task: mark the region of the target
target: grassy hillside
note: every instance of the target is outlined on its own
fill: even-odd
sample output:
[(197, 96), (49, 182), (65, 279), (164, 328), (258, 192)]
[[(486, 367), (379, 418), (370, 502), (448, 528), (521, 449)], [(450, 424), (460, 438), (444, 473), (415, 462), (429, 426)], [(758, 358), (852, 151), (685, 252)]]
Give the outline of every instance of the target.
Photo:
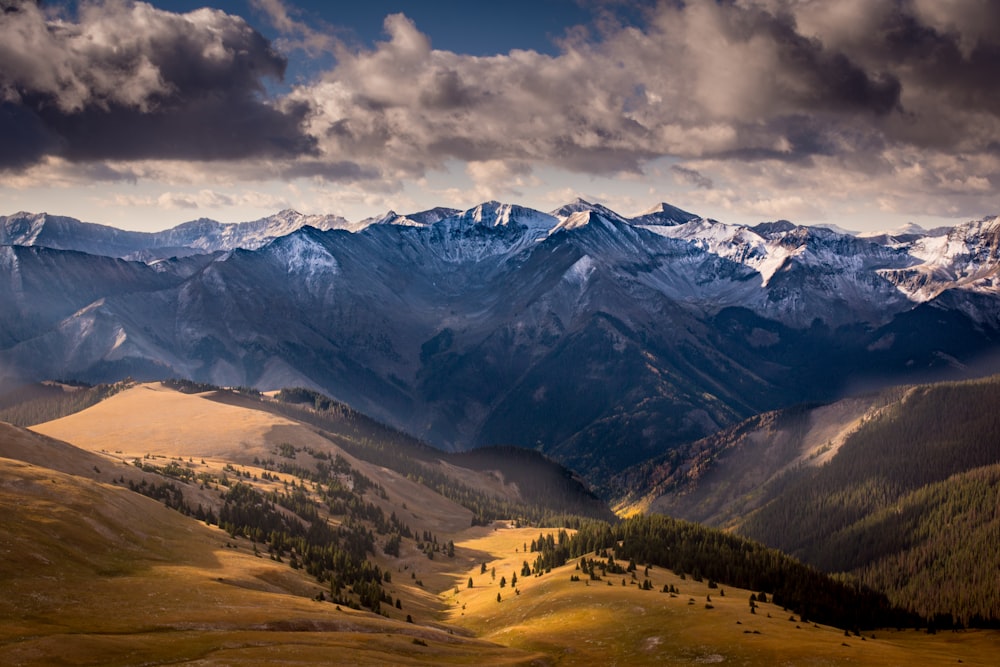
[[(936, 636), (884, 630), (855, 634), (823, 624), (825, 590), (849, 604), (868, 605), (851, 590), (756, 544), (687, 524), (638, 519), (618, 524), (578, 521), (579, 531), (514, 527), (514, 520), (474, 527), (470, 510), (394, 470), (357, 458), (315, 427), (252, 407), (257, 398), (211, 392), (185, 395), (158, 385), (138, 385), (78, 414), (36, 427), (38, 431), (75, 439), (80, 448), (20, 428), (0, 428), (0, 494), (0, 529), (6, 556), (0, 563), (0, 661), (4, 664), (265, 664), (277, 661), (304, 664), (651, 664), (731, 661), (740, 664), (990, 664), (999, 638), (988, 631)], [(818, 608), (800, 607), (793, 588), (803, 589)], [(459, 471), (471, 483), (482, 474), (471, 464)], [(486, 474), (480, 483), (500, 491), (507, 485)]]
[(530, 664), (536, 656), (430, 627), (406, 623), (311, 600), (317, 585), (286, 565), (256, 557), (247, 545), (133, 492), (9, 459), (0, 459), (0, 525), (6, 550), (0, 574), (0, 663), (9, 664), (123, 665), (177, 663), (220, 664), (326, 663), (359, 664)]
[[(262, 401), (260, 408), (317, 426), (342, 447), (358, 458), (389, 468), (416, 479), (473, 510), (479, 523), (487, 523), (495, 519), (517, 517), (533, 523), (551, 523), (560, 521), (563, 514), (609, 520), (614, 517), (606, 503), (589, 490), (583, 480), (561, 465), (535, 451), (512, 447), (485, 447), (463, 452), (445, 452), (429, 446), (404, 433), (375, 421), (343, 404), (311, 390), (293, 388), (277, 392), (276, 401)], [(500, 484), (492, 498), (482, 496), (456, 468), (477, 471), (492, 477)]]
[(1000, 458), (1000, 377), (974, 381), (903, 387), (826, 406), (801, 408), (765, 414), (632, 470), (618, 479), (621, 512), (649, 509), (731, 528), (830, 572), (847, 572), (885, 593), (895, 603), (942, 624), (988, 624), (1000, 621), (1000, 589), (988, 584), (1000, 567), (997, 523), (998, 491), (993, 481)]
[[(976, 620), (1000, 621), (1000, 590), (988, 583), (1000, 568), (997, 523), (998, 491), (993, 481), (1000, 458), (1000, 378), (914, 387), (900, 400), (867, 421), (847, 439), (834, 459), (790, 485), (777, 499), (748, 517), (739, 530), (743, 533), (794, 554), (825, 569), (863, 572), (896, 600), (929, 617), (941, 615), (965, 624)], [(904, 576), (886, 571), (905, 564)], [(934, 586), (935, 592), (923, 592), (922, 588)]]
[[(759, 592), (722, 585), (677, 574), (667, 567), (638, 565), (637, 576), (608, 575), (594, 581), (580, 571), (577, 557), (539, 576), (518, 577), (516, 594), (509, 585), (512, 574), (519, 572), (525, 559), (523, 547), (538, 537), (537, 529), (497, 530), (458, 544), (491, 555), (484, 573), (479, 565), (455, 575), (456, 588), (442, 592), (440, 598), (448, 605), (447, 621), (468, 629), (481, 638), (549, 656), (554, 665), (655, 665), (674, 664), (801, 665), (810, 666), (851, 665), (993, 665), (1000, 638), (994, 631), (970, 631), (930, 635), (921, 631), (891, 629), (845, 635), (843, 630), (807, 621), (773, 601), (759, 602), (751, 613), (748, 597)], [(501, 575), (509, 584), (500, 588)], [(593, 552), (586, 558), (600, 560)]]
[[(427, 614), (413, 624), (313, 600), (316, 584), (301, 570), (254, 555), (248, 542), (191, 519), (130, 491), (7, 459), (0, 459), (0, 526), (8, 553), (0, 570), (0, 660), (5, 664), (131, 665), (136, 664), (260, 664), (445, 665), (449, 664), (544, 665), (641, 664), (734, 662), (753, 666), (789, 661), (805, 665), (989, 664), (998, 638), (988, 633), (931, 636), (910, 631), (845, 636), (841, 630), (793, 619), (778, 604), (760, 602), (752, 615), (747, 602), (750, 591), (732, 588), (717, 589), (658, 567), (649, 570), (650, 591), (631, 583), (574, 581), (576, 562), (518, 580), (517, 586), (498, 587), (501, 576), (511, 577), (524, 560), (523, 544), (537, 537), (537, 530), (475, 527), (454, 536), (458, 552), (475, 557), (453, 565), (453, 570), (425, 577)], [(673, 587), (675, 594), (660, 592), (664, 586)]]

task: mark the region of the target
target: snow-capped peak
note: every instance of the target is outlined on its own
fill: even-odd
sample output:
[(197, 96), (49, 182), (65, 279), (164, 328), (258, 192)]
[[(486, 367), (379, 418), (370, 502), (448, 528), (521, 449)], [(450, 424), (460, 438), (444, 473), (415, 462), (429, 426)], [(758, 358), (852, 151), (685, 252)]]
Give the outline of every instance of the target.
[(33, 214), (25, 211), (21, 211), (12, 215), (0, 217), (0, 244), (21, 245), (33, 245), (44, 226), (48, 213)]
[[(370, 226), (377, 225), (400, 224), (396, 221), (405, 221), (405, 217), (398, 214), (393, 210), (390, 210), (383, 215), (366, 218), (356, 223), (354, 227), (359, 230)], [(405, 225), (405, 222), (400, 223)]]
[(408, 214), (404, 217), (411, 222), (423, 225), (430, 225), (438, 222), (446, 218), (454, 216), (462, 212), (460, 210), (446, 207), (437, 207), (414, 213)]
[(650, 209), (632, 218), (632, 223), (641, 226), (662, 225), (671, 226), (686, 223), (699, 218), (700, 216), (694, 214), (666, 203), (662, 202)]
[(558, 219), (561, 223), (565, 223), (567, 219), (575, 214), (583, 212), (594, 212), (609, 220), (628, 224), (629, 220), (612, 210), (600, 204), (595, 204), (578, 197), (577, 199), (550, 212), (551, 215)]
[(285, 209), (275, 214), (253, 221), (237, 223), (221, 223), (207, 218), (203, 218), (185, 223), (171, 229), (155, 233), (155, 246), (197, 248), (205, 251), (226, 250), (236, 248), (257, 249), (274, 239), (288, 235), (306, 226), (310, 226), (323, 231), (347, 228), (349, 224), (344, 218), (334, 215), (305, 215), (291, 209)]
[(553, 228), (551, 233), (555, 233), (559, 231), (565, 231), (582, 228), (594, 224), (611, 227), (613, 222), (621, 222), (620, 215), (615, 218), (611, 218), (596, 210), (582, 210), (571, 214), (562, 220), (557, 226)]
[(338, 261), (320, 241), (317, 231), (310, 229), (303, 229), (274, 240), (265, 249), (287, 273), (299, 280), (308, 292), (316, 296), (335, 288), (334, 277), (339, 275), (341, 270)]
[(443, 207), (436, 207), (424, 211), (403, 215), (399, 214), (392, 210), (380, 216), (370, 217), (353, 224), (350, 229), (356, 232), (373, 225), (392, 225), (414, 227), (424, 227), (438, 222), (443, 219), (459, 214), (459, 210)]
[(517, 226), (526, 228), (532, 231), (546, 233), (558, 224), (558, 220), (550, 215), (530, 208), (493, 201), (488, 201), (459, 214), (443, 219), (442, 222), (452, 222), (459, 225), (478, 225), (486, 227)]

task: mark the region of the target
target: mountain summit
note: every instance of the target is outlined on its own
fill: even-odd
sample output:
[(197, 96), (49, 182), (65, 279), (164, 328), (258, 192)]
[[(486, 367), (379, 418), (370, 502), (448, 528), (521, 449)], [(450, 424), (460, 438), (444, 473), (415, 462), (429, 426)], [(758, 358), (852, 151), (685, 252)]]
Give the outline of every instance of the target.
[(690, 222), (699, 218), (699, 216), (683, 210), (666, 203), (661, 203), (633, 218), (632, 219), (633, 224), (644, 225), (660, 225), (669, 226), (678, 225)]
[(160, 232), (146, 232), (126, 231), (107, 226), (82, 222), (74, 218), (22, 212), (7, 216), (0, 216), (0, 245), (38, 246), (66, 250), (76, 250), (92, 254), (148, 261), (172, 257), (231, 250), (236, 248), (257, 249), (276, 238), (287, 235), (308, 225), (323, 230), (348, 228), (348, 222), (339, 216), (329, 215), (305, 215), (293, 210), (287, 209), (270, 216), (253, 221), (238, 223), (222, 223), (205, 218), (190, 221)]

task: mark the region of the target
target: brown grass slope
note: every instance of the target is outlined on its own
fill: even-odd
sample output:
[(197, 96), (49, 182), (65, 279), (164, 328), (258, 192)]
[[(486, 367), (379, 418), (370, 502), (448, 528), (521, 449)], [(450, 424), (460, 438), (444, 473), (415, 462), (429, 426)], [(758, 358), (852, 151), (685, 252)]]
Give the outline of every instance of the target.
[[(883, 630), (847, 637), (841, 629), (805, 622), (772, 603), (759, 603), (755, 614), (751, 614), (748, 602), (751, 591), (724, 586), (709, 588), (708, 582), (682, 578), (665, 568), (649, 568), (652, 590), (642, 590), (639, 584), (646, 576), (640, 564), (637, 582), (627, 575), (605, 576), (602, 581), (570, 581), (573, 575), (581, 576), (575, 560), (542, 576), (519, 576), (523, 560), (533, 561), (533, 554), (525, 555), (523, 545), (538, 537), (538, 529), (501, 529), (460, 541), (459, 545), (492, 554), (484, 574), (478, 565), (454, 577), (462, 583), (440, 595), (450, 609), (447, 619), (474, 631), (477, 636), (510, 646), (545, 653), (558, 665), (661, 665), (704, 664), (829, 666), (834, 665), (922, 666), (962, 664), (993, 665), (1000, 648), (1000, 634), (992, 631), (970, 631), (932, 635), (916, 631)], [(664, 584), (680, 592), (675, 596), (661, 592)], [(509, 584), (514, 573), (518, 573), (517, 594)], [(501, 576), (509, 583), (500, 588)]]
[[(152, 457), (153, 462), (174, 458), (193, 459), (197, 470), (203, 464), (219, 471), (228, 463), (260, 472), (253, 460), (274, 459), (314, 470), (316, 459), (302, 455), (294, 459), (283, 459), (278, 452), (281, 445), (289, 445), (299, 450), (306, 448), (342, 456), (356, 469), (384, 487), (389, 497), (386, 507), (406, 505), (420, 508), (419, 516), (407, 521), (414, 530), (455, 531), (470, 525), (472, 515), (469, 510), (390, 470), (354, 458), (313, 427), (260, 409), (253, 400), (228, 393), (225, 402), (216, 399), (216, 391), (186, 395), (155, 382), (135, 386), (83, 411), (57, 420), (32, 427), (33, 431), (69, 441), (81, 448), (123, 461)], [(495, 484), (494, 480), (484, 476), (483, 485)]]
[(0, 664), (113, 665), (180, 663), (213, 664), (470, 664), (526, 664), (533, 656), (426, 626), (407, 624), (310, 600), (316, 585), (286, 565), (255, 557), (244, 545), (232, 549), (228, 536), (130, 491), (12, 459), (0, 459), (0, 589)]
[[(426, 582), (440, 620), (456, 630), (401, 623), (311, 600), (312, 583), (284, 565), (254, 557), (245, 544), (233, 549), (228, 536), (128, 491), (5, 458), (0, 461), (0, 520), (4, 557), (0, 578), (5, 594), (0, 603), (0, 662), (6, 664), (121, 665), (144, 664), (562, 664), (702, 664), (901, 665), (990, 664), (998, 644), (995, 635), (979, 632), (930, 636), (913, 632), (881, 632), (876, 636), (845, 638), (839, 630), (792, 621), (780, 608), (765, 603), (751, 616), (746, 600), (750, 592), (734, 589), (721, 592), (661, 569), (650, 570), (655, 591), (641, 591), (635, 584), (570, 582), (571, 564), (542, 576), (519, 578), (517, 594), (481, 573), (480, 559), (507, 579), (524, 557), (523, 544), (537, 534), (535, 529), (471, 528), (457, 541), (460, 552), (478, 555)], [(677, 586), (682, 593), (677, 598), (658, 592), (664, 583)], [(464, 637), (458, 626), (479, 635), (481, 640)], [(470, 577), (476, 582), (471, 590), (457, 585)]]
[[(534, 505), (517, 480), (471, 457), (466, 463), (461, 455), (450, 456), (421, 445), (419, 458), (400, 474), (381, 464), (371, 462), (379, 457), (358, 458), (370, 447), (369, 439), (391, 432), (383, 426), (370, 433), (363, 429), (353, 434), (349, 428), (335, 434), (324, 429), (325, 420), (298, 406), (288, 406), (267, 398), (258, 398), (230, 391), (211, 389), (195, 393), (184, 393), (162, 383), (147, 383), (133, 386), (85, 410), (31, 428), (37, 432), (72, 441), (84, 449), (109, 454), (128, 461), (149, 456), (203, 459), (250, 466), (254, 460), (281, 459), (276, 449), (284, 444), (297, 448), (339, 454), (351, 462), (352, 467), (382, 484), (392, 496), (394, 488), (421, 507), (428, 525), (410, 524), (421, 530), (458, 529), (471, 524), (473, 514), (422, 485), (408, 481), (406, 473), (428, 471), (450, 485), (505, 502)], [(571, 485), (571, 507), (578, 497), (586, 512), (611, 515), (605, 505)], [(412, 439), (395, 433), (407, 445), (397, 449), (394, 442), (384, 445), (393, 460), (412, 456)], [(307, 457), (291, 461), (296, 465), (312, 469), (316, 463)], [(558, 475), (549, 461), (545, 474)], [(513, 455), (505, 463), (514, 470)]]
[[(335, 445), (311, 428), (231, 401), (225, 404), (196, 395), (182, 395), (157, 385), (140, 385), (76, 415), (37, 427), (40, 431), (80, 441), (88, 451), (22, 429), (0, 429), (0, 455), (27, 458), (37, 463), (0, 459), (0, 664), (536, 664), (581, 665), (603, 664), (884, 665), (992, 664), (1000, 645), (1000, 634), (985, 632), (925, 634), (879, 630), (876, 637), (844, 637), (841, 630), (792, 621), (782, 609), (765, 603), (751, 616), (747, 602), (750, 592), (726, 587), (726, 595), (661, 568), (651, 569), (652, 592), (614, 577), (602, 582), (570, 582), (574, 563), (540, 576), (521, 577), (521, 563), (535, 559), (523, 550), (540, 529), (469, 526), (469, 512), (406, 478), (352, 458), (350, 462), (385, 488), (385, 498), (366, 494), (418, 530), (432, 530), (439, 541), (454, 540), (456, 556), (428, 559), (411, 540), (403, 540), (398, 559), (378, 552), (370, 557), (393, 576), (384, 589), (403, 604), (386, 618), (311, 599), (323, 587), (302, 571), (254, 554), (250, 541), (210, 527), (107, 481), (145, 474), (130, 461), (159, 466), (170, 462), (219, 475), (229, 466), (260, 476), (252, 458), (273, 455), (281, 443), (336, 452)], [(219, 488), (185, 487), (206, 502), (218, 501)], [(278, 482), (258, 478), (246, 482), (266, 490), (296, 478), (282, 473)], [(312, 466), (315, 460), (299, 448), (294, 464)], [(498, 583), (518, 573), (517, 592)], [(677, 598), (659, 592), (666, 583), (681, 589)]]

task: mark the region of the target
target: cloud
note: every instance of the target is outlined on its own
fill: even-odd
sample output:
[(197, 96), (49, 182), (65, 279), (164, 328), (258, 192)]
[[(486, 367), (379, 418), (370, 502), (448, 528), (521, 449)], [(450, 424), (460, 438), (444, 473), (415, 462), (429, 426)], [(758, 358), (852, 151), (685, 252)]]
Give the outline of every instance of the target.
[(1000, 141), (1000, 90), (992, 82), (1000, 68), (1000, 35), (996, 35), (995, 3), (952, 0), (944, 11), (932, 2), (861, 1), (830, 3), (805, 0), (659, 3), (637, 27), (603, 21), (597, 38), (583, 29), (569, 33), (556, 56), (521, 50), (491, 57), (473, 57), (434, 49), (430, 39), (402, 14), (385, 19), (386, 40), (369, 49), (339, 49), (336, 66), (315, 83), (295, 90), (291, 96), (314, 110), (308, 124), (322, 154), (348, 157), (371, 166), (388, 179), (417, 178), (454, 160), (465, 162), (480, 190), (487, 182), (485, 165), (514, 163), (532, 168), (552, 167), (594, 175), (640, 174), (652, 160), (668, 156), (706, 165), (694, 173), (672, 170), (675, 181), (701, 191), (716, 187), (711, 172), (732, 173), (731, 187), (756, 163), (773, 162), (811, 173), (799, 202), (782, 195), (787, 170), (776, 165), (758, 175), (759, 194), (740, 198), (757, 211), (771, 210), (756, 197), (814, 215), (820, 209), (809, 201), (832, 200), (823, 182), (853, 181), (852, 174), (893, 192), (893, 179), (907, 179), (893, 155), (913, 150), (929, 160), (952, 157), (953, 178), (924, 181), (929, 194), (967, 197), (973, 191), (982, 205), (1000, 205), (984, 188), (997, 185), (997, 175), (976, 158)]
[(309, 130), (325, 155), (364, 158), (380, 168), (415, 178), (454, 159), (475, 164), (509, 160), (591, 174), (637, 173), (657, 157), (802, 160), (839, 150), (857, 138), (871, 139), (853, 128), (880, 128), (887, 117), (900, 115), (901, 82), (895, 73), (878, 67), (866, 67), (847, 54), (797, 32), (793, 15), (750, 4), (696, 2), (685, 5), (660, 4), (642, 29), (605, 23), (599, 41), (580, 30), (566, 38), (555, 56), (525, 50), (491, 57), (474, 57), (433, 49), (430, 39), (401, 13), (385, 18), (386, 40), (369, 49), (337, 48), (337, 65), (316, 83), (298, 87), (289, 98), (310, 106)]
[[(547, 168), (594, 176), (644, 178), (656, 160), (670, 159), (672, 180), (697, 195), (697, 200), (767, 214), (780, 204), (812, 216), (860, 196), (897, 210), (927, 206), (952, 211), (1000, 207), (997, 147), (1000, 143), (1000, 4), (986, 0), (752, 0), (626, 3), (630, 21), (617, 21), (615, 3), (596, 3), (598, 21), (567, 32), (554, 56), (524, 49), (482, 58), (434, 48), (431, 38), (402, 13), (385, 17), (385, 39), (367, 47), (345, 42), (332, 27), (315, 25), (282, 0), (252, 0), (284, 36), (272, 45), (241, 19), (208, 9), (178, 15), (135, 2), (85, 2), (74, 19), (48, 19), (33, 3), (20, 3), (0, 18), (0, 169), (52, 164), (53, 155), (66, 162), (132, 164), (131, 172), (156, 173), (155, 163), (212, 162), (206, 168), (188, 167), (188, 178), (312, 180), (382, 194), (396, 193), (435, 170), (464, 166), (474, 193), (517, 192), (537, 187), (536, 175)], [(333, 54), (333, 66), (269, 99), (264, 82), (282, 78), (286, 62), (278, 47), (291, 54)], [(175, 180), (186, 177), (172, 165)]]
[(58, 156), (74, 161), (161, 159), (212, 160), (258, 157), (291, 157), (314, 152), (314, 140), (300, 131), (308, 109), (300, 104), (266, 100), (264, 80), (282, 78), (286, 60), (242, 19), (208, 8), (181, 15), (163, 11), (141, 2), (82, 2), (74, 19), (49, 19), (35, 2), (9, 2), (0, 19), (0, 139), (13, 149), (0, 152), (0, 168), (20, 168), (40, 161), (46, 156)]
[(295, 8), (287, 6), (282, 0), (250, 0), (251, 6), (265, 14), (272, 25), (281, 32), (283, 36), (279, 42), (280, 47), (285, 50), (299, 49), (311, 55), (316, 55), (324, 53), (333, 53), (339, 40), (331, 33), (336, 30), (332, 26), (324, 25), (319, 30), (308, 22), (299, 19), (298, 12)]
[(700, 189), (711, 189), (714, 185), (712, 179), (706, 177), (696, 170), (687, 168), (679, 165), (672, 165), (669, 170), (674, 174), (675, 180), (681, 183), (691, 185)]
[(523, 195), (523, 188), (537, 185), (541, 182), (532, 175), (532, 169), (529, 164), (517, 161), (497, 160), (468, 162), (465, 170), (474, 183), (475, 199), (480, 200), (489, 200), (504, 196), (510, 196), (519, 197)]
[[(873, 164), (861, 165), (838, 155), (816, 157), (809, 169), (784, 161), (756, 161), (751, 163), (711, 160), (691, 161), (684, 166), (712, 177), (713, 188), (694, 190), (688, 195), (696, 211), (720, 209), (727, 215), (766, 219), (781, 217), (796, 220), (825, 220), (835, 222), (867, 212), (871, 217), (886, 213), (910, 216), (933, 216), (970, 219), (1000, 212), (997, 187), (1000, 182), (1000, 155), (952, 156), (911, 147), (889, 147), (882, 151)], [(780, 206), (788, 206), (782, 214)]]
[(118, 207), (128, 207), (153, 208), (169, 210), (224, 209), (247, 206), (277, 210), (291, 207), (286, 198), (255, 192), (239, 192), (229, 193), (206, 189), (195, 191), (168, 191), (155, 196), (117, 194), (102, 203)]

